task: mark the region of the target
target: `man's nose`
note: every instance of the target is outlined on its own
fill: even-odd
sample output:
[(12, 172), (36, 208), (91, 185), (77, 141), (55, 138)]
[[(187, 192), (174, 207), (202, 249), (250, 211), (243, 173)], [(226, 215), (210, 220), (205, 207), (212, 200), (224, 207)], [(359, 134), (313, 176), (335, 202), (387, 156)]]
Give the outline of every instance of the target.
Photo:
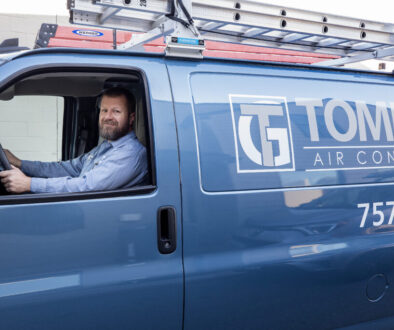
[(107, 111), (104, 115), (104, 119), (107, 120), (113, 119), (114, 118), (113, 113), (112, 111)]

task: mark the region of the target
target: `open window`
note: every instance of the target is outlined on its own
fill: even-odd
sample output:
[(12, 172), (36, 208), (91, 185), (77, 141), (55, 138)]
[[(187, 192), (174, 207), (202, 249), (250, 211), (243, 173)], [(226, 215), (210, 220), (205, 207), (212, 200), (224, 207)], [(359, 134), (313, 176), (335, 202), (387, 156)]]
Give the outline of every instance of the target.
[(146, 86), (142, 73), (138, 72), (90, 71), (73, 70), (69, 69), (57, 71), (36, 72), (20, 78), (0, 91), (0, 142), (5, 149), (9, 149), (18, 157), (25, 160), (52, 161), (64, 161), (72, 159), (90, 151), (101, 142), (98, 125), (99, 113), (99, 107), (97, 103), (97, 96), (105, 89), (113, 87), (120, 87), (128, 90), (134, 95), (136, 102), (135, 120), (133, 129), (140, 143), (145, 146), (147, 151), (149, 175), (148, 182), (128, 189), (119, 189), (115, 191), (99, 191), (82, 193), (54, 194), (35, 194), (11, 195), (6, 192), (4, 188), (0, 183), (0, 199), (20, 200), (22, 198), (32, 199), (59, 198), (87, 198), (114, 195), (141, 193), (152, 190), (154, 186), (153, 158), (149, 120), (149, 116)]

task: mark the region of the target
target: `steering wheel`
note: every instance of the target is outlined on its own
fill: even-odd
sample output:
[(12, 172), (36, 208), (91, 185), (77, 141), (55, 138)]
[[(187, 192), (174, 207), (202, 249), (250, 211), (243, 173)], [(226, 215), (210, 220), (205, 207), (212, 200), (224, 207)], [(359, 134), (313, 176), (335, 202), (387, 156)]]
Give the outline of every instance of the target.
[(10, 170), (12, 169), (10, 164), (2, 147), (0, 143), (0, 162), (4, 169), (5, 170)]

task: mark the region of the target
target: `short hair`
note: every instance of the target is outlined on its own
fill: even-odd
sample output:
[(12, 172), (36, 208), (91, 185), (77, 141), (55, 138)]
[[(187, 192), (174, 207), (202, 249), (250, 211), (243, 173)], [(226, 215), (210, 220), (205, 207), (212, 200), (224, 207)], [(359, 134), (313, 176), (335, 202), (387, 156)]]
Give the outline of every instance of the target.
[(98, 104), (99, 109), (101, 106), (101, 101), (103, 96), (116, 97), (122, 96), (126, 97), (128, 114), (130, 115), (134, 113), (135, 113), (135, 109), (136, 101), (134, 95), (128, 90), (124, 88), (120, 87), (113, 87), (106, 89), (99, 95)]

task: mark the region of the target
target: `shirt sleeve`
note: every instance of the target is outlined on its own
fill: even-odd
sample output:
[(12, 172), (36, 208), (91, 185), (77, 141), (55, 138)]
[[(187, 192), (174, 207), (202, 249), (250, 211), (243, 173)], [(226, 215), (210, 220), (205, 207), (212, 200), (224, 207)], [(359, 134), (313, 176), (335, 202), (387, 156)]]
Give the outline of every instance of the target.
[(67, 176), (74, 177), (78, 176), (82, 169), (85, 154), (78, 157), (74, 159), (68, 161), (58, 162), (51, 162), (29, 161), (23, 160), (21, 164), (21, 170), (27, 175), (32, 177), (45, 178), (49, 178), (62, 177)]
[(31, 181), (31, 191), (35, 193), (46, 192), (80, 192), (87, 191), (108, 190), (117, 189), (127, 185), (131, 182), (138, 183), (147, 175), (147, 170), (146, 149), (142, 147), (137, 153), (124, 152), (120, 152), (116, 149), (112, 150), (105, 159), (100, 161), (94, 168), (83, 175), (79, 177), (68, 176), (52, 178), (41, 178), (33, 177)]

